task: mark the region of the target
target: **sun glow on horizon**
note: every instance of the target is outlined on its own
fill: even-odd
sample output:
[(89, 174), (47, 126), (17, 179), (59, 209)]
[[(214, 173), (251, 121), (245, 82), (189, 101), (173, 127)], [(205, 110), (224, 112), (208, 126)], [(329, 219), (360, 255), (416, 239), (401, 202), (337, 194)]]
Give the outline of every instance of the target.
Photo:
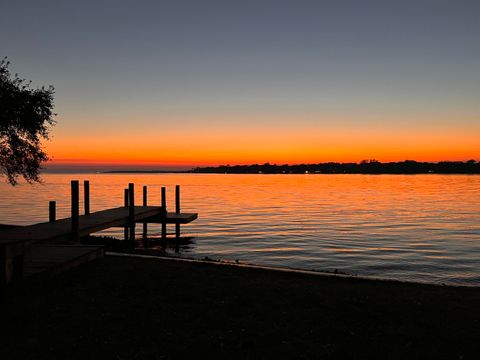
[(271, 125), (247, 123), (243, 126), (213, 126), (206, 124), (202, 127), (197, 126), (180, 130), (173, 128), (145, 130), (137, 128), (130, 132), (102, 132), (86, 135), (58, 134), (44, 146), (51, 157), (53, 166), (70, 165), (120, 165), (177, 166), (184, 167), (263, 163), (291, 164), (329, 162), (358, 162), (364, 159), (375, 159), (384, 162), (410, 159), (420, 161), (463, 160), (476, 159), (480, 153), (480, 145), (477, 140), (477, 133), (462, 129), (439, 127), (427, 127), (414, 129), (410, 127), (391, 129), (379, 126), (366, 128), (341, 126), (308, 125), (282, 122), (277, 125)]

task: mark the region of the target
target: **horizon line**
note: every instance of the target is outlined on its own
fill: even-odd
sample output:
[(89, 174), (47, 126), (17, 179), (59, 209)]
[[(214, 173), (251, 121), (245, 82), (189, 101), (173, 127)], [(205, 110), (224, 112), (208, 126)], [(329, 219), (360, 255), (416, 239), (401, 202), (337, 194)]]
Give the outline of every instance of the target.
[(386, 164), (412, 162), (426, 164), (453, 163), (462, 163), (473, 162), (477, 163), (480, 161), (472, 158), (467, 160), (450, 160), (428, 161), (420, 161), (411, 159), (407, 159), (398, 161), (381, 161), (374, 159), (366, 159), (359, 161), (334, 161), (291, 163), (272, 163), (268, 162), (256, 163), (240, 163), (232, 165), (231, 164), (199, 165), (189, 165), (177, 164), (179, 165), (165, 164), (125, 163), (80, 163), (76, 162), (72, 163), (54, 163), (45, 164), (42, 168), (42, 172), (46, 172), (81, 171), (113, 172), (132, 171), (141, 171), (150, 172), (154, 171), (163, 172), (186, 172), (201, 168), (231, 167), (266, 166), (302, 166), (325, 164), (351, 164), (372, 163)]

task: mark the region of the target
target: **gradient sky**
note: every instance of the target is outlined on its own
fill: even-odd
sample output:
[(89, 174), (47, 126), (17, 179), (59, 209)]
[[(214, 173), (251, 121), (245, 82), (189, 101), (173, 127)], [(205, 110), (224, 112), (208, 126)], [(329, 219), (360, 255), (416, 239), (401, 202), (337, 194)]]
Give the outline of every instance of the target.
[(45, 1), (2, 0), (0, 8), (0, 56), (9, 56), (12, 71), (32, 80), (34, 86), (53, 84), (57, 90), (55, 99), (58, 124), (52, 130), (52, 139), (44, 145), (57, 166), (114, 164), (120, 166), (136, 164), (145, 167), (164, 167), (264, 162), (289, 163), (335, 161), (357, 161), (374, 158), (383, 161), (411, 159), (432, 161), (480, 159), (480, 0), (332, 1), (281, 0), (269, 1), (190, 0), (154, 1)]

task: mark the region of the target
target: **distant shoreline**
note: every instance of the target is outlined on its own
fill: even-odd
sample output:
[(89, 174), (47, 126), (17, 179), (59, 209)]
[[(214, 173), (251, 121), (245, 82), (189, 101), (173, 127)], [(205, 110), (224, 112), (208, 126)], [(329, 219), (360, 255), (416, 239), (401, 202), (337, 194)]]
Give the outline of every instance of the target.
[(118, 174), (138, 173), (142, 174), (143, 173), (154, 173), (152, 174), (159, 173), (191, 173), (194, 171), (190, 170), (181, 170), (177, 171), (167, 170), (113, 170), (109, 171), (104, 171), (100, 173), (109, 174), (113, 174), (120, 173)]
[(401, 174), (399, 175), (412, 174), (480, 174), (480, 162), (473, 160), (463, 162), (459, 161), (421, 162), (410, 160), (399, 162), (394, 162), (382, 163), (375, 160), (369, 160), (358, 163), (320, 163), (316, 164), (280, 165), (267, 163), (263, 164), (241, 165), (223, 165), (212, 167), (199, 167), (188, 170), (114, 170), (102, 172), (107, 174), (124, 173), (141, 173), (145, 174), (166, 173), (176, 173), (183, 174), (187, 173), (202, 174), (313, 174)]
[(320, 173), (322, 172), (314, 173), (295, 172), (285, 173), (259, 173), (247, 172), (243, 173), (214, 172), (181, 171), (127, 171), (114, 171), (96, 172), (99, 174), (210, 174), (233, 175), (299, 175), (303, 174), (312, 175), (480, 175), (480, 172), (470, 173), (472, 172), (447, 172), (443, 173), (427, 172), (408, 173), (396, 172), (350, 172), (336, 173), (332, 172), (328, 173)]

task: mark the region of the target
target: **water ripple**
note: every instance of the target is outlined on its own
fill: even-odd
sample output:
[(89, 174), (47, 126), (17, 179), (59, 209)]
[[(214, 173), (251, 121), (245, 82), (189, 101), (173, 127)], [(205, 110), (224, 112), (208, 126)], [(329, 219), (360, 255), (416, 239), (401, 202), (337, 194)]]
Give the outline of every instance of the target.
[[(364, 175), (227, 175), (173, 174), (45, 174), (43, 184), (32, 185), (22, 184), (14, 188), (0, 183), (0, 218), (2, 223), (29, 224), (48, 219), (48, 200), (56, 200), (58, 217), (69, 217), (69, 184), (71, 179), (91, 180), (92, 211), (123, 205), (123, 188), (130, 182), (135, 182), (138, 190), (143, 185), (149, 185), (149, 204), (160, 204), (160, 186), (168, 186), (167, 200), (170, 210), (174, 200), (173, 185), (182, 184), (182, 210), (199, 212), (199, 220), (182, 228), (186, 233), (195, 237), (194, 244), (181, 247), (181, 255), (237, 260), (262, 264), (328, 271), (340, 270), (347, 273), (397, 279), (449, 284), (480, 285), (480, 202), (476, 201), (480, 192), (480, 176), (448, 175), (418, 175), (414, 176), (392, 175), (372, 176)], [(123, 237), (123, 230), (114, 228), (101, 233), (108, 235)], [(151, 224), (148, 233), (158, 237), (161, 233), (160, 226)], [(141, 204), (141, 191), (137, 191), (137, 202)], [(141, 236), (141, 226), (136, 231)]]

